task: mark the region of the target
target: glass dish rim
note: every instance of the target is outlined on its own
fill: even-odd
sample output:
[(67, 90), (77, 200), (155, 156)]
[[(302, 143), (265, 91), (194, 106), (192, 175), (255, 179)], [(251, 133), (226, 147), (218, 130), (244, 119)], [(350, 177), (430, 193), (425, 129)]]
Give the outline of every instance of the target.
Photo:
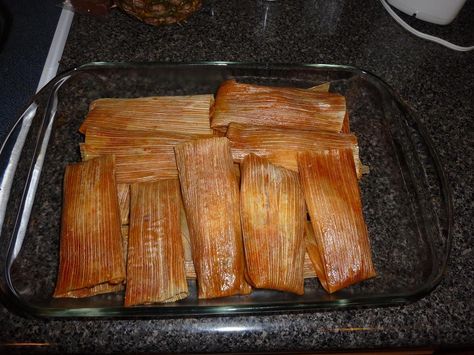
[[(7, 266), (4, 271), (5, 275), (1, 275), (5, 280), (8, 286), (7, 290), (0, 288), (0, 301), (11, 310), (22, 315), (49, 318), (94, 318), (98, 317), (123, 318), (141, 317), (146, 318), (224, 315), (241, 315), (259, 313), (292, 312), (342, 309), (358, 307), (393, 306), (415, 301), (423, 297), (433, 290), (441, 281), (446, 271), (452, 244), (453, 212), (451, 191), (437, 153), (432, 141), (413, 109), (383, 79), (365, 70), (353, 66), (334, 64), (314, 64), (239, 62), (220, 61), (205, 61), (201, 62), (91, 62), (60, 73), (31, 98), (24, 111), (14, 123), (4, 140), (0, 149), (1, 157), (16, 126), (21, 121), (24, 114), (35, 101), (38, 96), (49, 93), (48, 97), (55, 92), (55, 86), (61, 85), (78, 72), (96, 69), (126, 69), (154, 67), (186, 67), (211, 66), (244, 67), (259, 69), (294, 69), (339, 70), (356, 74), (373, 80), (385, 90), (394, 100), (404, 116), (408, 117), (414, 122), (417, 131), (427, 148), (433, 163), (439, 181), (441, 194), (446, 212), (446, 227), (444, 252), (440, 267), (428, 277), (426, 281), (415, 290), (378, 296), (363, 297), (321, 302), (277, 303), (265, 303), (230, 306), (223, 305), (160, 307), (134, 307), (82, 308), (72, 309), (39, 307), (23, 301), (16, 292), (10, 279)], [(11, 258), (12, 244), (15, 236), (9, 236), (11, 242), (8, 249), (7, 264)]]

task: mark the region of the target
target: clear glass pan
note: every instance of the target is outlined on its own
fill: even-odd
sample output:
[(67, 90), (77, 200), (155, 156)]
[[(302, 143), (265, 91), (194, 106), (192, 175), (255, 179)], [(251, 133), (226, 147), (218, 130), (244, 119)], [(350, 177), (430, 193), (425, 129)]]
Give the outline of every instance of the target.
[[(36, 95), (16, 123), (0, 151), (0, 223), (3, 223), (0, 238), (0, 298), (9, 308), (19, 313), (42, 317), (150, 317), (228, 314), (248, 314), (401, 304), (415, 300), (427, 294), (440, 282), (445, 270), (451, 245), (452, 210), (450, 193), (435, 151), (426, 133), (407, 105), (403, 103), (390, 87), (377, 77), (357, 68), (334, 65), (274, 65), (214, 62), (187, 64), (164, 64), (96, 63), (88, 64), (58, 76)], [(197, 300), (194, 283), (190, 281), (191, 296), (177, 303), (123, 308), (123, 294), (111, 294), (82, 299), (55, 299), (51, 297), (57, 275), (63, 174), (66, 164), (80, 160), (78, 145), (82, 138), (78, 130), (92, 100), (103, 97), (128, 97), (214, 93), (221, 82), (230, 78), (253, 83), (306, 87), (330, 81), (331, 90), (346, 95), (351, 121), (351, 130), (358, 136), (362, 162), (370, 167), (370, 172), (360, 182), (365, 217), (368, 226), (377, 277), (330, 295), (323, 290), (316, 279), (306, 280), (303, 297), (276, 291), (257, 290), (250, 295), (210, 300)]]

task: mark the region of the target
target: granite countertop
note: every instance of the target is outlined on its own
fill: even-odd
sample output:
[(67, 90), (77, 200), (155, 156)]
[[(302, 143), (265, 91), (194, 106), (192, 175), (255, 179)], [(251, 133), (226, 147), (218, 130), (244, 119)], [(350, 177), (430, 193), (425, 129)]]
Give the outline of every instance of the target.
[[(245, 0), (224, 2), (209, 0), (201, 11), (186, 22), (177, 26), (154, 28), (140, 23), (115, 10), (107, 18), (75, 17), (61, 63), (62, 70), (93, 61), (155, 61), (178, 62), (205, 61), (245, 61), (269, 63), (333, 63), (357, 66), (384, 78), (418, 113), (436, 147), (452, 189), (455, 215), (452, 252), (445, 278), (433, 292), (419, 301), (404, 306), (302, 313), (245, 316), (140, 320), (38, 320), (21, 318), (0, 306), (0, 349), (31, 349), (35, 343), (42, 349), (57, 351), (71, 350), (79, 352), (143, 351), (162, 352), (296, 351), (392, 347), (474, 347), (474, 303), (472, 299), (474, 272), (473, 216), (474, 156), (473, 132), (474, 104), (474, 52), (461, 53), (418, 39), (404, 30), (391, 19), (378, 1), (367, 2), (336, 0), (332, 1), (304, 0), (270, 2)], [(474, 1), (470, 0), (453, 24), (445, 27), (409, 20), (418, 29), (440, 36), (462, 45), (472, 45), (474, 41)], [(31, 343), (22, 347), (13, 343)]]

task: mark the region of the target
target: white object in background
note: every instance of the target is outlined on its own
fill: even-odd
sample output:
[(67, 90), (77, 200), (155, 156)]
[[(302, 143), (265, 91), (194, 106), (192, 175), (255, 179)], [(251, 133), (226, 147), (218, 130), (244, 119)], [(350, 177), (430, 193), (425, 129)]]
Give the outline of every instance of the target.
[(380, 0), (380, 1), (386, 10), (395, 21), (405, 29), (410, 32), (416, 36), (421, 38), (427, 40), (440, 44), (450, 49), (458, 51), (469, 51), (474, 50), (474, 46), (470, 46), (466, 47), (457, 45), (440, 38), (421, 32), (408, 25), (404, 20), (400, 18), (390, 6), (387, 2), (387, 0)]
[(417, 19), (441, 25), (445, 25), (451, 23), (464, 5), (466, 0), (387, 0), (390, 5), (411, 16), (416, 16)]

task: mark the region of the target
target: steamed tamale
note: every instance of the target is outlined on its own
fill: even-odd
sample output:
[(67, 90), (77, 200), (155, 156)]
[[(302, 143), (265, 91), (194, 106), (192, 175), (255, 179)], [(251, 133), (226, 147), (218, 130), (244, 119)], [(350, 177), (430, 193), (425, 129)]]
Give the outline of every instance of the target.
[(209, 112), (213, 99), (213, 95), (193, 95), (191, 96), (168, 96), (135, 98), (131, 99), (117, 98), (104, 98), (93, 101), (90, 106), (90, 110), (85, 120), (79, 129), (81, 133), (85, 133), (89, 127), (110, 128), (130, 130), (146, 130), (172, 132), (183, 132), (197, 134), (212, 134), (209, 122)]
[[(184, 209), (183, 208), (181, 223), (181, 228), (185, 259), (186, 279), (196, 279), (196, 274), (194, 266), (192, 259), (191, 244), (188, 227), (184, 213)], [(304, 259), (304, 278), (312, 278), (316, 277), (316, 275), (312, 261), (306, 251)], [(128, 234), (128, 226), (122, 228), (122, 234), (125, 229)], [(305, 223), (308, 224), (309, 222)]]
[(245, 264), (241, 231), (239, 205), (239, 184), (233, 167), (233, 163), (228, 140), (223, 137), (198, 140), (182, 144), (175, 147), (176, 159), (179, 172), (179, 177), (191, 240), (193, 260), (197, 276), (198, 292), (198, 298), (212, 298), (249, 293), (251, 290), (244, 277), (245, 269)]
[[(120, 154), (116, 156), (116, 180), (118, 184), (128, 184), (140, 182), (154, 181), (158, 179), (162, 179), (177, 178), (178, 174), (173, 148), (164, 150), (166, 151), (150, 153), (138, 153)], [(104, 151), (97, 151), (93, 148), (81, 143), (80, 148), (82, 157), (85, 161), (102, 156)]]
[(227, 80), (219, 87), (214, 105), (211, 111), (211, 128), (225, 132), (231, 122), (246, 124), (291, 128), (306, 130), (325, 130), (340, 133), (346, 109), (345, 98), (341, 95), (333, 93), (321, 92), (304, 89), (281, 87), (260, 86), (235, 82), (234, 80)]
[(249, 283), (255, 287), (292, 292), (300, 295), (304, 293), (304, 280), (303, 276), (305, 251), (304, 240), (304, 227), (306, 220), (306, 208), (297, 173), (271, 164), (265, 159), (252, 154), (246, 156), (241, 165), (241, 212), (242, 230)]
[(113, 148), (120, 152), (128, 150), (141, 148), (145, 152), (157, 150), (164, 147), (168, 147), (195, 139), (212, 137), (212, 134), (201, 134), (182, 132), (168, 132), (152, 131), (134, 130), (116, 129), (100, 127), (87, 127), (85, 134), (85, 144), (92, 146), (96, 149), (101, 149), (105, 150)]
[(298, 171), (297, 158), (298, 151), (340, 148), (350, 148), (353, 154), (356, 168), (357, 175), (360, 176), (362, 172), (362, 165), (359, 158), (359, 150), (356, 136), (352, 134), (347, 134), (322, 131), (310, 131), (280, 128), (259, 126), (244, 125), (231, 123), (227, 132), (227, 137), (230, 141), (233, 157), (235, 161), (240, 163), (248, 153), (253, 153), (266, 158), (273, 164), (279, 165), (291, 170)]
[(68, 165), (65, 172), (60, 245), (60, 258), (58, 275), (54, 297), (82, 297), (119, 290), (125, 277), (125, 265), (124, 261), (120, 227), (120, 214), (115, 181), (114, 157), (109, 155), (86, 162)]
[(184, 254), (180, 224), (180, 188), (178, 179), (172, 179), (153, 182), (132, 184), (130, 188), (130, 223), (128, 247), (127, 276), (125, 299), (125, 306), (176, 301), (188, 297), (188, 289), (185, 274)]
[(116, 158), (117, 179), (118, 183), (129, 183), (151, 181), (162, 178), (173, 178), (177, 177), (177, 171), (173, 146), (177, 144), (204, 137), (210, 137), (210, 135), (198, 134), (160, 132), (146, 131), (132, 131), (102, 128), (92, 127), (88, 127), (87, 129), (84, 143), (80, 144), (81, 155), (84, 160), (106, 154), (114, 154)]
[[(185, 244), (183, 235), (183, 241), (185, 249), (185, 259), (186, 279), (196, 279), (196, 274), (194, 266), (191, 255), (191, 247), (189, 243), (189, 245)], [(316, 277), (315, 269), (312, 261), (307, 252), (306, 251), (304, 258), (304, 268), (303, 275), (305, 279), (312, 278)]]
[[(330, 82), (326, 82), (321, 84), (307, 89), (308, 90), (322, 92), (329, 92), (330, 86)], [(343, 121), (340, 133), (350, 133), (349, 118), (349, 114), (347, 110), (346, 111)]]
[(375, 272), (372, 262), (370, 246), (367, 229), (363, 216), (359, 188), (354, 166), (353, 155), (351, 149), (334, 149), (311, 152), (307, 151), (298, 154), (298, 165), (300, 178), (314, 233), (315, 242), (307, 250), (315, 264), (315, 270), (322, 285), (327, 291), (331, 293), (350, 285), (374, 276)]

